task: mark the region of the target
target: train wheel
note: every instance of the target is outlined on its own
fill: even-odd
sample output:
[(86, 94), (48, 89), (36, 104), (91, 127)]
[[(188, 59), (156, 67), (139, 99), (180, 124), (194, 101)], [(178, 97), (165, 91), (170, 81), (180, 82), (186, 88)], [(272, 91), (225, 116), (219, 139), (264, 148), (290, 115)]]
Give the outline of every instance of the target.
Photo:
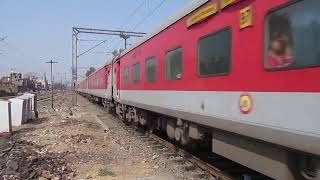
[(189, 137), (187, 129), (177, 128), (175, 128), (175, 137), (176, 141), (180, 142), (180, 144), (184, 146), (185, 145), (187, 145), (189, 141)]
[(172, 121), (168, 121), (166, 124), (166, 130), (167, 136), (171, 139), (175, 139), (175, 132), (176, 126), (174, 122)]
[(299, 162), (300, 168), (300, 172), (303, 177), (309, 180), (319, 180), (320, 178), (320, 160), (314, 158), (303, 156), (301, 157), (300, 158), (300, 164)]

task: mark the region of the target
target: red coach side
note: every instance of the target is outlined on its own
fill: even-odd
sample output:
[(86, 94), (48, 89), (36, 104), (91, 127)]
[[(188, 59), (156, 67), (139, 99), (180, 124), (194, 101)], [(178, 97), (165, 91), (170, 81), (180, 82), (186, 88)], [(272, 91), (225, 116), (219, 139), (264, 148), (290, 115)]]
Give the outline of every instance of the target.
[[(278, 0), (269, 1), (257, 0), (243, 0), (226, 7), (221, 8), (221, 4), (224, 0), (218, 1), (205, 1), (198, 7), (194, 7), (190, 14), (188, 10), (180, 14), (181, 18), (155, 33), (148, 39), (128, 50), (119, 58), (116, 66), (120, 65), (120, 69), (117, 73), (117, 93), (120, 98), (119, 102), (132, 107), (164, 114), (178, 119), (174, 123), (181, 120), (187, 124), (194, 123), (218, 129), (223, 131), (212, 132), (213, 151), (277, 179), (292, 179), (287, 176), (290, 162), (281, 162), (281, 158), (290, 159), (291, 151), (274, 148), (279, 146), (320, 157), (320, 122), (318, 118), (320, 114), (316, 107), (320, 107), (320, 85), (318, 81), (320, 74), (320, 47), (319, 42), (320, 32), (318, 7), (320, 2), (315, 0), (304, 0), (300, 1)], [(189, 22), (208, 12), (212, 12), (206, 19), (189, 26)], [(268, 161), (273, 164), (277, 164), (282, 167), (281, 172), (276, 173), (277, 169), (268, 168), (262, 161)], [(256, 140), (270, 143), (274, 146), (243, 140), (242, 135)], [(180, 138), (188, 134), (189, 128), (181, 129), (175, 124), (172, 128), (182, 132)], [(226, 147), (237, 152), (241, 149), (247, 152), (240, 155), (225, 151)], [(255, 148), (250, 154), (246, 148), (242, 146), (243, 142)], [(272, 155), (261, 156), (261, 149), (267, 149)], [(254, 157), (260, 160), (253, 163), (246, 160)], [(275, 155), (279, 149), (281, 155)], [(214, 9), (220, 7), (219, 11)]]

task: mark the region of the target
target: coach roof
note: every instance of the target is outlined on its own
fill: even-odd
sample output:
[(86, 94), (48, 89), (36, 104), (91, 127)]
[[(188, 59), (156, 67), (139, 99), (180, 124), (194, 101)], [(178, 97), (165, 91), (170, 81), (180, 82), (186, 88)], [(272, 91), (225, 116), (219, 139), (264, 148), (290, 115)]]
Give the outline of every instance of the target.
[(192, 2), (188, 4), (185, 8), (173, 16), (168, 19), (168, 20), (153, 31), (150, 33), (149, 33), (139, 41), (132, 46), (123, 51), (119, 57), (117, 58), (120, 58), (125, 55), (129, 52), (142, 44), (158, 34), (170, 26), (178, 21), (192, 12), (210, 0), (193, 0)]

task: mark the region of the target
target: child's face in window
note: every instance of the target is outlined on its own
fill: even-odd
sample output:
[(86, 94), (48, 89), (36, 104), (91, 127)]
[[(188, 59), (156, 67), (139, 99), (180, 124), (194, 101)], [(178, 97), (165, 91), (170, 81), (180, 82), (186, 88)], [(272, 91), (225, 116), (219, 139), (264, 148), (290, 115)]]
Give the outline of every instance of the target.
[(277, 40), (273, 40), (271, 43), (271, 49), (275, 54), (279, 55), (283, 55), (285, 51), (285, 42), (284, 42), (279, 39), (275, 39)]

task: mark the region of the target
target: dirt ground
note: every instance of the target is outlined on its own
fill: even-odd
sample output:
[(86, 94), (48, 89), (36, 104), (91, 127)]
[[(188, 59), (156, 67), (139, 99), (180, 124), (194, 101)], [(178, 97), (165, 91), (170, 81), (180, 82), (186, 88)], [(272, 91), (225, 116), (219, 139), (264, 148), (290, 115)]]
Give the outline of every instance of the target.
[[(190, 179), (190, 175), (162, 155), (153, 150), (150, 145), (123, 128), (119, 122), (119, 119), (111, 115), (82, 97), (78, 96), (79, 106), (72, 106), (72, 97), (69, 92), (56, 98), (54, 111), (50, 106), (50, 101), (38, 102), (39, 119), (35, 120), (16, 128), (13, 136), (8, 138), (0, 138), (0, 157), (4, 157), (0, 161), (0, 166), (3, 170), (0, 173), (4, 179), (97, 179), (186, 179)], [(10, 151), (5, 148), (11, 147)]]

